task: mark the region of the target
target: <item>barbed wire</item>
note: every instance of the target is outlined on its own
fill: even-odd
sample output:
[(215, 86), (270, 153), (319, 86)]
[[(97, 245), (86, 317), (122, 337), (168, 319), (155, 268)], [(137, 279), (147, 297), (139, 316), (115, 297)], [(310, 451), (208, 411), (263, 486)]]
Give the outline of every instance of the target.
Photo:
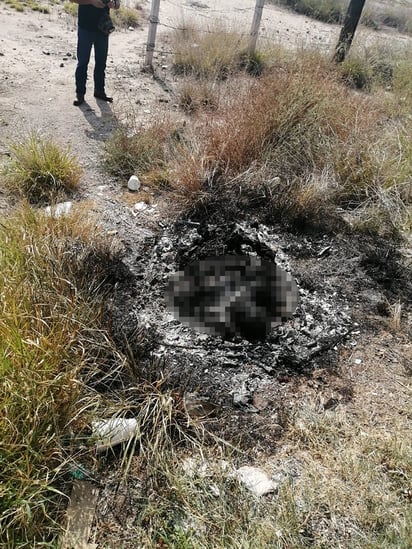
[[(230, 26), (231, 19), (224, 29), (218, 27), (213, 30), (211, 21), (217, 22), (216, 14), (224, 14), (227, 16), (235, 13), (239, 15), (240, 13), (252, 15), (250, 18), (252, 22), (252, 16), (256, 9), (256, 5), (244, 8), (237, 8), (211, 9), (205, 4), (203, 7), (207, 9), (207, 13), (201, 11), (203, 6), (199, 3), (187, 4), (183, 5), (171, 0), (164, 0), (163, 4), (177, 8), (187, 10), (191, 10), (197, 14), (200, 18), (210, 20), (207, 22), (203, 21), (203, 25), (196, 25), (196, 32), (211, 35), (221, 35), (222, 31), (230, 32)], [(185, 24), (185, 22), (173, 24), (173, 20), (170, 16), (166, 17), (166, 22), (162, 22), (162, 9), (159, 1), (160, 14), (150, 15), (149, 22), (169, 30), (184, 32), (189, 31), (195, 26), (192, 21)], [(154, 39), (152, 44), (146, 43), (147, 64), (150, 64), (152, 54), (149, 52), (168, 53), (156, 46)], [(247, 31), (239, 33), (239, 28), (238, 24), (234, 30), (240, 39), (259, 35), (258, 29), (248, 32)], [(175, 54), (170, 51), (169, 54)]]
[[(172, 30), (186, 31), (191, 29), (190, 25), (189, 25), (185, 27), (180, 27), (167, 24), (159, 21), (158, 25)], [(195, 29), (198, 32), (210, 34), (221, 34), (222, 30), (218, 30), (214, 31), (209, 29), (203, 29), (199, 27)], [(239, 33), (237, 30), (236, 34), (238, 34), (241, 36), (249, 36), (250, 33)]]

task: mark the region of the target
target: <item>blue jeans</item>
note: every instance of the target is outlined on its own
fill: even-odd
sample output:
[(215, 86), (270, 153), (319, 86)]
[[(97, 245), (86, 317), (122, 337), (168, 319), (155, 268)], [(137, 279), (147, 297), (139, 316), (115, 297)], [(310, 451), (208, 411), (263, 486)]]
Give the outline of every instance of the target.
[(75, 74), (76, 90), (76, 95), (85, 95), (86, 91), (86, 85), (88, 65), (90, 60), (91, 50), (94, 46), (95, 67), (94, 70), (94, 91), (105, 93), (105, 73), (108, 50), (108, 45), (109, 41), (108, 36), (98, 31), (89, 31), (78, 27), (77, 60), (78, 62)]

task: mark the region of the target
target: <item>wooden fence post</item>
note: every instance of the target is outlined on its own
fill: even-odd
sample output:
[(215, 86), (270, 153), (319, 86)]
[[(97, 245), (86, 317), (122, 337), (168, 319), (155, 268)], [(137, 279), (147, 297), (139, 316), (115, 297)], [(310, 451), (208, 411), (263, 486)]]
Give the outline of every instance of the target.
[(160, 0), (152, 0), (150, 17), (149, 18), (150, 25), (149, 26), (148, 37), (146, 47), (146, 55), (145, 57), (144, 68), (152, 67), (153, 54), (155, 47), (155, 43), (157, 28), (159, 21), (159, 12)]
[(360, 19), (365, 2), (365, 0), (351, 0), (347, 11), (341, 31), (338, 43), (335, 49), (334, 60), (339, 63), (343, 62), (350, 48), (358, 23)]
[(255, 10), (250, 33), (250, 38), (248, 51), (248, 55), (251, 56), (254, 54), (256, 46), (259, 29), (260, 24), (265, 0), (256, 0)]

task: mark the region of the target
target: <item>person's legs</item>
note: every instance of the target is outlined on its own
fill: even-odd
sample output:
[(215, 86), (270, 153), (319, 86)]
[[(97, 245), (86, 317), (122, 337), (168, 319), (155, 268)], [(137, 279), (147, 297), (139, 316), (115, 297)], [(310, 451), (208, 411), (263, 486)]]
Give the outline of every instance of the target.
[(94, 78), (94, 91), (96, 97), (105, 98), (105, 73), (108, 51), (109, 37), (99, 32), (95, 33), (94, 48), (95, 59)]
[(94, 33), (78, 27), (77, 57), (77, 65), (75, 73), (76, 91), (77, 98), (85, 96), (86, 91), (87, 71), (90, 58), (93, 41), (93, 37)]

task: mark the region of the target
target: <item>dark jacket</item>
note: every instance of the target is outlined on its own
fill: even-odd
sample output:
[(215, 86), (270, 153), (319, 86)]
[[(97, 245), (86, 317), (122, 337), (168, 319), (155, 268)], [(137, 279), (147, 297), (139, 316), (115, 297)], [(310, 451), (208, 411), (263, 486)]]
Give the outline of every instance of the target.
[(98, 24), (99, 20), (105, 11), (109, 15), (109, 8), (97, 8), (92, 5), (86, 4), (88, 5), (78, 5), (78, 26), (83, 29), (90, 31), (98, 31)]

